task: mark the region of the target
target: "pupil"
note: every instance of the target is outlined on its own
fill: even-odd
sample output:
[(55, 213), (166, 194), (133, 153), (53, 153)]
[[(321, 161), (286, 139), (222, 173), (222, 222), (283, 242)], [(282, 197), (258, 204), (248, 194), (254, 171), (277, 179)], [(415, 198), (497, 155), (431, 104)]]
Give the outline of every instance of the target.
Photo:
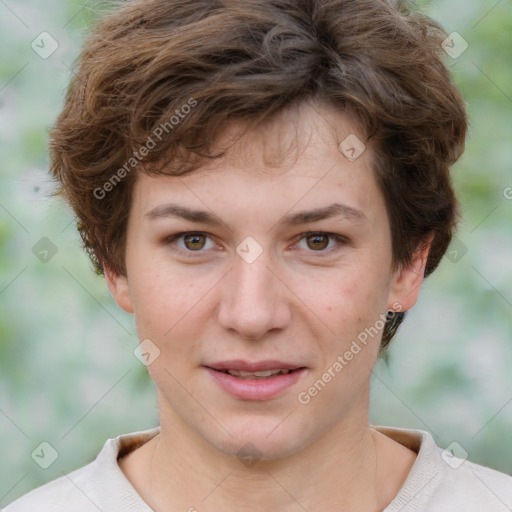
[(192, 244), (194, 245), (199, 243), (199, 247), (192, 247), (192, 249), (201, 249), (204, 245), (204, 239), (202, 244), (199, 242), (197, 242), (197, 239), (202, 237), (204, 236), (199, 234), (195, 234), (193, 235), (187, 235), (185, 238), (185, 243), (188, 248), (188, 242), (192, 240)]
[(316, 244), (316, 248), (320, 248), (322, 249), (326, 247), (328, 245), (325, 243), (321, 244), (323, 243), (320, 242), (321, 247), (318, 246), (318, 239), (323, 239), (324, 241), (325, 242), (327, 239), (328, 238), (324, 235), (313, 235), (309, 238), (317, 241), (313, 242)]

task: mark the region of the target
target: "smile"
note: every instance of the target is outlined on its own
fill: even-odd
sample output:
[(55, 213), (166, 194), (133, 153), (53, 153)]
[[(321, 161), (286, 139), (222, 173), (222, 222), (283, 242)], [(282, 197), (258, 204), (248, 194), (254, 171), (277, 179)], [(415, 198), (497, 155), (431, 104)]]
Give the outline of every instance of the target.
[(218, 370), (233, 376), (244, 379), (266, 379), (277, 375), (288, 374), (293, 370), (287, 369), (269, 370), (253, 372), (249, 372), (231, 369), (227, 370)]
[(279, 396), (295, 384), (307, 373), (308, 369), (304, 367), (292, 369), (279, 369), (252, 371), (246, 371), (230, 369), (217, 369), (205, 367), (206, 370), (213, 379), (217, 386), (224, 392), (239, 399), (248, 400), (265, 400)]

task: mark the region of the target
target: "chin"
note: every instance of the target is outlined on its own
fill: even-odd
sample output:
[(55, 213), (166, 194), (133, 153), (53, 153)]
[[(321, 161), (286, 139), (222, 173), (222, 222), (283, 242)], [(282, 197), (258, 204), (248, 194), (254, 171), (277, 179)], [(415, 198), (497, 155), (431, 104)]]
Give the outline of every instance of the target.
[(211, 432), (207, 433), (206, 440), (219, 451), (229, 456), (237, 458), (249, 468), (257, 461), (269, 461), (281, 459), (300, 451), (305, 445), (304, 430), (294, 428), (290, 425), (279, 425), (282, 419), (268, 419), (264, 420), (251, 418), (251, 420), (229, 425), (228, 430), (233, 437), (226, 435), (219, 439), (212, 439)]

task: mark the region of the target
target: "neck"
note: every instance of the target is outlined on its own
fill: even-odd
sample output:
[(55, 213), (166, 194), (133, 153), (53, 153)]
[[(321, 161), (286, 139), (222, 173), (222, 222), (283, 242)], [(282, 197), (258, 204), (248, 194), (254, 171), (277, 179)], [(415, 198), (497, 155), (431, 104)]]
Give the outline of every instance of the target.
[(148, 481), (144, 487), (148, 492), (143, 497), (156, 511), (174, 509), (206, 512), (218, 510), (252, 512), (264, 510), (300, 511), (333, 510), (353, 510), (373, 512), (382, 510), (377, 485), (379, 443), (375, 443), (374, 435), (368, 424), (368, 418), (362, 414), (355, 418), (337, 425), (302, 450), (282, 458), (271, 460), (258, 460), (243, 464), (240, 459), (223, 453), (187, 429), (176, 417), (170, 416), (161, 417), (161, 433), (148, 443), (146, 449), (146, 460), (142, 463)]

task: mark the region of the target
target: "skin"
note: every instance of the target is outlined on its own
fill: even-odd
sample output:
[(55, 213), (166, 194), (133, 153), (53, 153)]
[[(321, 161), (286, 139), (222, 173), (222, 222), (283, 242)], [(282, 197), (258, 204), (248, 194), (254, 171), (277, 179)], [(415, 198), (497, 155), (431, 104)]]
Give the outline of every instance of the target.
[[(214, 160), (192, 174), (181, 177), (138, 175), (128, 224), (126, 256), (127, 277), (106, 271), (106, 281), (117, 304), (135, 317), (139, 340), (150, 339), (161, 353), (147, 368), (157, 388), (161, 427), (161, 433), (119, 461), (120, 467), (140, 495), (154, 510), (243, 511), (279, 510), (288, 512), (338, 510), (379, 511), (385, 508), (403, 485), (417, 454), (371, 428), (368, 417), (370, 376), (377, 357), (381, 331), (306, 405), (299, 403), (297, 396), (316, 382), (359, 335), (390, 309), (410, 310), (419, 295), (428, 248), (417, 252), (409, 265), (393, 270), (390, 227), (383, 197), (373, 176), (371, 144), (355, 161), (349, 161), (337, 148), (350, 133), (365, 141), (353, 119), (323, 103), (307, 102), (281, 113), (271, 124), (248, 134), (234, 143), (224, 158)], [(262, 401), (237, 399), (219, 388), (202, 365), (225, 359), (257, 360), (272, 359), (295, 362), (309, 369), (300, 380), (277, 397)], [(326, 206), (338, 202), (361, 211), (365, 218), (337, 217), (295, 226), (283, 225), (283, 215)], [(151, 220), (144, 214), (166, 202), (211, 212), (223, 222), (215, 227), (170, 216)], [(236, 247), (250, 235), (264, 250), (251, 264), (237, 254)], [(236, 455), (247, 442), (257, 447), (261, 459), (248, 468)], [(176, 233), (202, 231), (209, 235), (187, 242), (183, 237), (170, 244), (166, 239)], [(303, 236), (310, 230), (342, 235), (347, 241)], [(241, 125), (233, 124), (220, 140), (232, 142)], [(282, 148), (291, 148), (284, 159)]]

